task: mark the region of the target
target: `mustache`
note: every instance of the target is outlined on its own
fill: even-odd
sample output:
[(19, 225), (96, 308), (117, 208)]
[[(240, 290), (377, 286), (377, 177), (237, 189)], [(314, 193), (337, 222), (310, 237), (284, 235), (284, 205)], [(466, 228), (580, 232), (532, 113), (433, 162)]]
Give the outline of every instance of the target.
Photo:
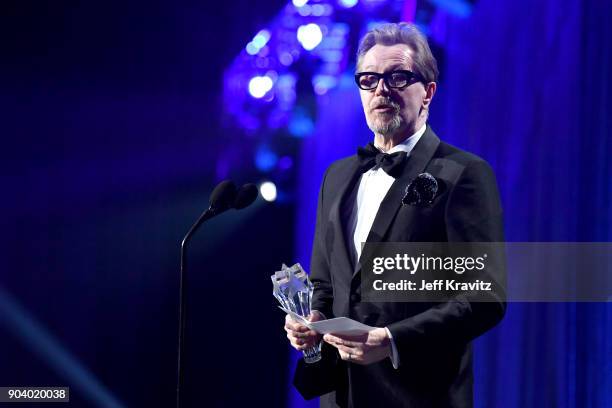
[(397, 111), (399, 111), (400, 107), (398, 103), (389, 98), (379, 98), (381, 99), (374, 100), (371, 105), (371, 110), (373, 110), (382, 107), (390, 107)]

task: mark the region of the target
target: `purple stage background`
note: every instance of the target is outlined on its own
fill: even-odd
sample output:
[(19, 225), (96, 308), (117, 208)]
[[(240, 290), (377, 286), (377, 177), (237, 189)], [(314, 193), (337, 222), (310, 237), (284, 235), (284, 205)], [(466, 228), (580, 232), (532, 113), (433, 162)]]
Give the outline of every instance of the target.
[[(370, 140), (349, 66), (331, 90), (315, 95), (310, 84), (297, 81), (298, 101), (314, 122), (302, 121), (290, 131), (246, 132), (227, 111), (226, 72), (251, 39), (291, 2), (278, 0), (217, 2), (154, 0), (146, 2), (48, 2), (4, 1), (0, 7), (0, 106), (2, 110), (2, 212), (0, 300), (0, 386), (70, 386), (73, 407), (168, 407), (174, 401), (178, 294), (179, 240), (207, 204), (208, 194), (221, 177), (241, 182), (274, 181), (280, 194), (274, 203), (259, 199), (252, 208), (220, 217), (205, 227), (192, 243), (187, 396), (191, 406), (308, 406), (290, 386), (291, 367), (297, 354), (289, 349), (282, 326), (284, 318), (271, 295), (269, 276), (282, 262), (308, 265), (319, 182), (326, 166)], [(611, 241), (612, 237), (612, 62), (612, 5), (608, 0), (421, 1), (404, 3), (401, 15), (423, 17), (415, 9), (469, 4), (468, 14), (438, 13), (429, 26), (443, 70), (429, 121), (440, 138), (488, 159), (497, 173), (504, 207), (508, 241)], [(501, 324), (475, 342), (475, 399), (477, 407), (612, 407), (612, 303), (512, 304)], [(307, 58), (300, 62), (301, 73), (315, 69), (315, 61)]]

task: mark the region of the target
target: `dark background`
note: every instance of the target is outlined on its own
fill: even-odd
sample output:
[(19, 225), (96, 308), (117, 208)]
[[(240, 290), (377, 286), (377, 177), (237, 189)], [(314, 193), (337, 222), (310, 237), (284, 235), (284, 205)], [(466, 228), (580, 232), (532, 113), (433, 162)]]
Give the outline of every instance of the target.
[[(180, 239), (204, 208), (221, 172), (239, 183), (263, 181), (252, 161), (253, 139), (245, 138), (223, 112), (222, 73), (253, 35), (289, 2), (240, 0), (231, 2), (3, 1), (0, 6), (1, 216), (0, 244), (0, 386), (71, 386), (71, 407), (168, 407), (174, 400)], [(479, 155), (490, 163), (498, 177), (508, 241), (608, 242), (612, 240), (612, 4), (606, 0), (476, 0), (469, 16), (439, 19), (436, 39), (442, 73), (429, 122), (442, 139)], [(347, 155), (369, 139), (354, 85), (350, 82), (313, 101), (317, 112), (316, 130), (307, 139), (278, 142), (296, 166), (282, 177), (294, 198), (268, 203), (260, 200), (247, 210), (225, 214), (207, 225), (192, 242), (190, 253), (190, 311), (187, 394), (192, 406), (304, 406), (288, 383), (292, 359), (282, 328), (283, 317), (272, 296), (269, 275), (283, 263), (300, 261), (307, 267), (317, 192), (323, 171), (332, 160)], [(612, 303), (511, 303), (502, 323), (473, 343), (476, 407), (610, 407), (612, 400)]]
[[(178, 300), (179, 243), (186, 230), (208, 203), (208, 195), (215, 182), (215, 160), (219, 150), (231, 139), (220, 124), (222, 72), (258, 28), (277, 12), (283, 1), (157, 2), (3, 1), (0, 7), (0, 71), (2, 123), (2, 266), (0, 284), (4, 305), (0, 328), (0, 386), (71, 386), (71, 406), (112, 406), (110, 395), (124, 406), (172, 406), (174, 393)], [(214, 220), (193, 240), (190, 253), (191, 307), (188, 353), (188, 393), (197, 406), (235, 406), (248, 395), (250, 403), (265, 406), (284, 405), (288, 352), (282, 329), (283, 315), (275, 312), (269, 276), (281, 263), (292, 261), (292, 205), (258, 202), (253, 208)], [(81, 367), (76, 376), (91, 375), (86, 385), (76, 383), (64, 356)], [(254, 181), (247, 165), (230, 175), (238, 182)], [(276, 384), (277, 391), (271, 392), (260, 384)], [(34, 324), (41, 331), (29, 332), (27, 324)]]

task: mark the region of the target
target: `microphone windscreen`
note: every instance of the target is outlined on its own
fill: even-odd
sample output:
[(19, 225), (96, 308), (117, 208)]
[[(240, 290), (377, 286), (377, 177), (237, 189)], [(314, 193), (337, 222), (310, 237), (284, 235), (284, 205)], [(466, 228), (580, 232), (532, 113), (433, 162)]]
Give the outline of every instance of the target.
[(237, 191), (236, 187), (233, 181), (229, 180), (224, 180), (216, 186), (211, 195), (209, 202), (211, 207), (218, 209), (223, 208), (227, 208), (232, 205), (235, 199), (236, 199)]
[(233, 205), (234, 209), (241, 209), (245, 208), (249, 206), (254, 202), (258, 195), (258, 190), (255, 184), (249, 183), (240, 187), (236, 195)]

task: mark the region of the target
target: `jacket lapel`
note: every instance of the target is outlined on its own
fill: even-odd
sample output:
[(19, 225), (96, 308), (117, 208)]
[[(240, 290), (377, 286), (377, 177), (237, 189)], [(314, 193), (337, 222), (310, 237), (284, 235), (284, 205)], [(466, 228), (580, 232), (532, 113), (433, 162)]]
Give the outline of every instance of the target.
[[(332, 204), (330, 214), (334, 228), (334, 236), (341, 239), (334, 239), (334, 246), (333, 250), (334, 256), (334, 261), (338, 263), (339, 270), (353, 271), (354, 268), (348, 245), (352, 245), (352, 237), (347, 237), (347, 225), (350, 221), (350, 218), (354, 203), (347, 202), (348, 197), (353, 191), (362, 174), (359, 168), (359, 162), (355, 159), (348, 163), (344, 171), (339, 173), (341, 183), (338, 187), (338, 193), (335, 200)], [(347, 279), (352, 275), (348, 274)]]
[[(367, 239), (367, 242), (382, 242), (395, 217), (401, 206), (401, 201), (404, 195), (407, 186), (418, 174), (422, 173), (433, 156), (440, 142), (439, 138), (435, 134), (427, 124), (426, 130), (407, 158), (407, 162), (402, 176), (395, 180), (382, 202), (380, 206)], [(353, 277), (357, 274), (360, 268), (358, 263), (354, 269)], [(363, 250), (360, 259), (364, 257)]]

